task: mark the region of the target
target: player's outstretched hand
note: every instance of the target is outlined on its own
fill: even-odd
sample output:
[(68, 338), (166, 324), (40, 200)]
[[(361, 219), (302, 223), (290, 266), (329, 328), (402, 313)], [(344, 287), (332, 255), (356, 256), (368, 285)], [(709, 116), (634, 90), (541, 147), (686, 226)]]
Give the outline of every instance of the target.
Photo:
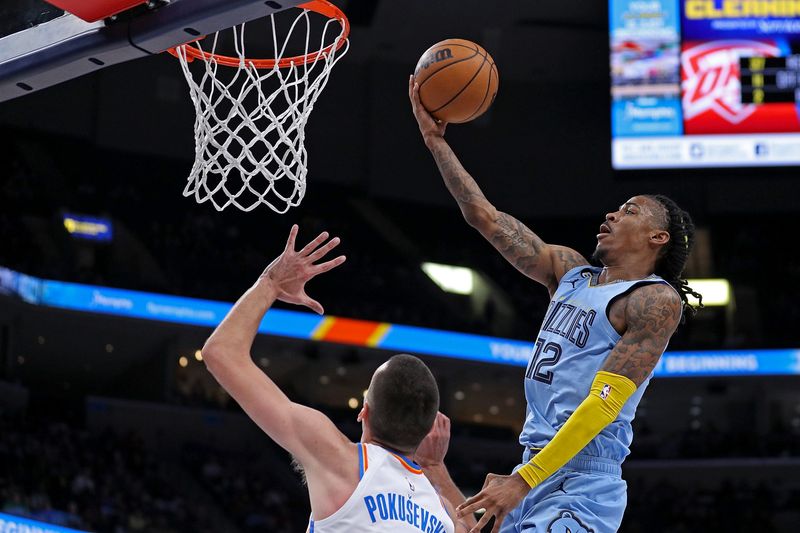
[(489, 473), (480, 493), (468, 499), (457, 508), (457, 516), (460, 518), (476, 512), (483, 508), (485, 513), (469, 533), (480, 533), (482, 529), (490, 520), (493, 515), (495, 519), (491, 532), (497, 533), (503, 521), (510, 511), (512, 511), (529, 492), (530, 487), (520, 475), (514, 473), (508, 476)]
[(449, 446), (450, 434), (450, 421), (448, 417), (442, 413), (438, 412), (432, 427), (430, 431), (420, 444), (415, 453), (414, 460), (424, 469), (442, 465)]
[(328, 240), (329, 232), (323, 232), (299, 251), (295, 251), (295, 241), (299, 228), (295, 223), (292, 227), (283, 253), (270, 264), (261, 275), (259, 279), (269, 281), (277, 291), (277, 299), (289, 303), (306, 306), (319, 314), (323, 314), (324, 310), (321, 304), (307, 295), (305, 291), (305, 285), (309, 280), (342, 264), (346, 258), (342, 255), (323, 263), (315, 264), (340, 243), (339, 237)]
[(425, 140), (431, 137), (443, 137), (448, 123), (435, 120), (423, 106), (420, 100), (419, 93), (419, 86), (416, 82), (412, 74), (409, 78), (409, 96), (412, 106), (412, 110), (417, 121), (422, 135)]

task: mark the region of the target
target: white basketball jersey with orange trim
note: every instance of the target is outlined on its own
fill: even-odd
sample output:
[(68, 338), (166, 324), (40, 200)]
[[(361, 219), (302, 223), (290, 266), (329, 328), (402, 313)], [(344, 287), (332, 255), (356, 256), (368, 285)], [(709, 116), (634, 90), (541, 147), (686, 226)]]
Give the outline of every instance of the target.
[(359, 456), (360, 481), (354, 492), (340, 509), (325, 519), (317, 521), (311, 518), (308, 533), (345, 533), (368, 532), (417, 533), (454, 533), (454, 525), (435, 489), (424, 475), (420, 467), (407, 458), (373, 444), (358, 444)]

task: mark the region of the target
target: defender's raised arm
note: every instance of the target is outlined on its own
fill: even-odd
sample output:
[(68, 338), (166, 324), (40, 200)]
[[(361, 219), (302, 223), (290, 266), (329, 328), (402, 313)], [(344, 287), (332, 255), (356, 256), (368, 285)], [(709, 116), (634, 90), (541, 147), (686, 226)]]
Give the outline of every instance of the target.
[(547, 244), (519, 220), (495, 208), (486, 198), (474, 179), (464, 168), (444, 138), (446, 124), (435, 121), (422, 105), (418, 93), (418, 87), (412, 76), (409, 80), (409, 96), (414, 114), (426, 145), (432, 153), (446, 186), (457, 202), (467, 223), (476, 229), (513, 265), (522, 273), (547, 287), (552, 295), (561, 277), (572, 268), (589, 263), (581, 254), (567, 247)]
[(344, 256), (317, 263), (340, 243), (338, 238), (328, 240), (329, 234), (325, 231), (299, 251), (295, 251), (295, 240), (299, 229), (296, 225), (292, 228), (284, 252), (268, 266), (255, 283), (237, 302), (206, 342), (202, 350), (203, 358), (208, 369), (224, 389), (234, 398), (253, 421), (275, 442), (290, 453), (304, 468), (311, 494), (311, 507), (317, 515), (326, 516), (337, 509), (348, 495), (342, 493), (348, 482), (354, 486), (359, 479), (350, 471), (348, 459), (356, 461), (356, 448), (336, 427), (328, 417), (319, 411), (291, 401), (252, 359), (250, 351), (260, 323), (267, 311), (276, 300), (305, 306), (320, 314), (324, 312), (321, 304), (306, 294), (305, 285), (308, 280), (345, 262)]

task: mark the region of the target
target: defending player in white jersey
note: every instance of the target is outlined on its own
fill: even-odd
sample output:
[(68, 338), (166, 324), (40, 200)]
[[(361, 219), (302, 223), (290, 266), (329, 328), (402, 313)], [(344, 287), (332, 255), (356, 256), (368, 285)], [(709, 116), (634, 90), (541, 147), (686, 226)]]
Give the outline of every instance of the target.
[[(269, 265), (255, 283), (238, 301), (206, 342), (201, 352), (207, 367), (217, 380), (269, 437), (292, 454), (304, 470), (311, 506), (309, 530), (318, 533), (389, 532), (462, 533), (476, 523), (470, 516), (453, 526), (454, 507), (465, 500), (441, 464), (447, 446), (441, 430), (447, 419), (441, 415), (434, 426), (439, 404), (438, 387), (432, 374), (422, 361), (410, 355), (395, 355), (375, 371), (358, 418), (363, 428), (361, 443), (353, 443), (321, 412), (290, 401), (271, 379), (252, 361), (250, 350), (259, 325), (267, 311), (276, 300), (305, 306), (322, 315), (323, 307), (305, 293), (305, 283), (317, 275), (343, 264), (344, 256), (314, 265), (340, 243), (324, 232), (299, 251), (294, 251), (298, 228), (295, 224), (292, 228), (284, 252)], [(416, 455), (436, 485), (436, 490), (423, 473), (423, 468), (410, 459)]]

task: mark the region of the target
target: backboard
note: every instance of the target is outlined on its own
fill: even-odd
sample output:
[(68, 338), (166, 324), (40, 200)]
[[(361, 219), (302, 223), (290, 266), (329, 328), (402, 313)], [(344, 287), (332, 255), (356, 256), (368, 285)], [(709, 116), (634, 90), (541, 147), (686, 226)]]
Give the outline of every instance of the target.
[[(4, 0), (0, 9), (0, 102), (21, 96), (95, 71), (108, 66), (158, 53), (202, 36), (302, 4), (305, 0), (149, 0), (94, 0), (90, 2), (75, 0), (53, 0), (55, 4), (68, 8), (88, 20), (40, 0)], [(91, 4), (92, 9), (86, 10), (86, 4)]]

